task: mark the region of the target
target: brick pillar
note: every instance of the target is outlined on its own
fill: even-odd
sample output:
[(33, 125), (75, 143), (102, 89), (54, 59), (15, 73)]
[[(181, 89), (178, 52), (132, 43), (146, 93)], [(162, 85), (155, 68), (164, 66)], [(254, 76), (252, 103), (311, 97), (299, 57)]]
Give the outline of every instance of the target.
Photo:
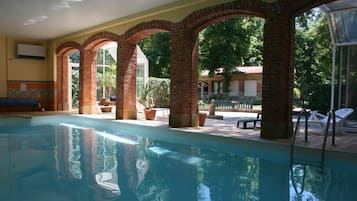
[(292, 115), (292, 106), (293, 84), (294, 74), (293, 70), (294, 60), (294, 36), (295, 26), (294, 17), (290, 17), (288, 7), (286, 4), (286, 8), (281, 7), (279, 11), (284, 13), (275, 12), (277, 14), (266, 19), (264, 30), (264, 51), (263, 55), (264, 59), (263, 77), (262, 98), (263, 122), (261, 132), (261, 137), (269, 139), (288, 138), (292, 135), (292, 123), (291, 119)]
[(124, 41), (119, 41), (118, 45), (117, 58), (118, 58), (117, 63), (117, 89), (116, 93), (117, 98), (116, 103), (116, 119), (137, 119), (136, 100), (136, 56), (137, 58), (136, 51), (136, 44), (131, 43), (123, 40)]
[(55, 105), (55, 110), (66, 111), (70, 109), (69, 96), (69, 82), (68, 77), (69, 73), (68, 64), (69, 63), (68, 59), (68, 55), (58, 55), (57, 58), (57, 74), (56, 91), (55, 96), (56, 94), (55, 101), (56, 101)]
[(92, 49), (86, 50), (88, 49), (82, 49), (81, 52), (81, 62), (79, 83), (80, 87), (79, 94), (79, 113), (82, 114), (94, 114), (98, 112), (98, 109), (96, 101), (96, 88), (97, 84), (96, 77), (96, 68), (97, 51)]
[(169, 126), (174, 127), (193, 127), (198, 126), (198, 108), (197, 104), (198, 98), (198, 92), (197, 88), (198, 84), (198, 68), (197, 64), (198, 56), (196, 38), (193, 34), (192, 30), (189, 30), (180, 24), (177, 24), (171, 34), (171, 38), (172, 42), (171, 47), (171, 62), (170, 69), (171, 67), (170, 75), (171, 79), (170, 88), (170, 107)]

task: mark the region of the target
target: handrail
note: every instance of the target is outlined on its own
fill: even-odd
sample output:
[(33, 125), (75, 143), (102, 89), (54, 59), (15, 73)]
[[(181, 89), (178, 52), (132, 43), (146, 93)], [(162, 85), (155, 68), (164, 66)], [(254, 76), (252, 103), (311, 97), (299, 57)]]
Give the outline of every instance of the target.
[(328, 115), (327, 121), (326, 123), (324, 135), (324, 139), (321, 152), (321, 166), (323, 167), (325, 155), (325, 151), (327, 138), (330, 124), (331, 116), (331, 112), (329, 112)]
[(300, 127), (300, 125), (301, 115), (304, 114), (305, 116), (305, 142), (309, 141), (308, 140), (308, 117), (307, 119), (308, 111), (306, 109), (302, 109), (302, 110), (298, 115), (298, 117), (295, 128), (292, 138), (290, 153), (290, 160), (293, 161), (294, 150), (294, 146), (296, 138), (297, 133)]
[(326, 144), (329, 131), (330, 124), (331, 122), (331, 117), (332, 119), (332, 145), (335, 146), (335, 131), (336, 117), (335, 112), (336, 111), (332, 110), (328, 113), (328, 117), (325, 128), (324, 139), (322, 149), (321, 158), (322, 163), (324, 162), (325, 154)]
[[(324, 130), (324, 137), (322, 146), (321, 151), (321, 166), (320, 166), (323, 171), (324, 168), (325, 154), (327, 139), (331, 122), (331, 117), (332, 119), (332, 145), (335, 146), (335, 135), (336, 119), (336, 115), (334, 110), (331, 110), (328, 114), (327, 121)], [(293, 158), (294, 154), (294, 146), (296, 138), (296, 137), (299, 127), (302, 113), (303, 114), (305, 114), (305, 142), (309, 141), (308, 140), (308, 123), (307, 114), (308, 114), (307, 110), (304, 109), (299, 113), (296, 125), (292, 138), (290, 153), (290, 166), (292, 167)]]
[(335, 110), (330, 111), (332, 112), (333, 123), (332, 128), (332, 145), (335, 146), (335, 139), (336, 131), (335, 133), (336, 129), (336, 115)]
[(304, 114), (305, 120), (305, 138), (304, 136), (305, 142), (308, 142), (308, 113), (309, 113), (306, 109), (302, 109), (302, 111), (298, 114), (298, 118), (296, 124), (293, 136), (293, 138), (295, 138), (297, 133), (300, 126), (298, 125), (300, 125), (301, 115)]

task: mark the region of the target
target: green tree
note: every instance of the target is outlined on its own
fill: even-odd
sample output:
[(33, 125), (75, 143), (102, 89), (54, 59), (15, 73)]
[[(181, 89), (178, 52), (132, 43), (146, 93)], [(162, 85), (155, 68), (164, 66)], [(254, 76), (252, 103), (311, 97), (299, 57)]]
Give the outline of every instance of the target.
[[(79, 68), (74, 68), (71, 66), (72, 81), (71, 85), (72, 93), (72, 107), (74, 108), (78, 108), (79, 104)], [(69, 55), (69, 59), (71, 63), (80, 63), (80, 51), (74, 51)]]
[(331, 81), (330, 79), (331, 71), (330, 73), (331, 65), (331, 42), (327, 22), (325, 16), (317, 10), (312, 10), (298, 17), (296, 21), (295, 51), (295, 70), (296, 68), (295, 77), (295, 87), (300, 89), (301, 99), (305, 100), (307, 104), (304, 106), (314, 109), (324, 110), (324, 111), (328, 110), (329, 104), (329, 89)]
[(80, 63), (80, 51), (76, 51), (72, 52), (69, 56), (70, 60), (70, 62), (75, 63)]
[(163, 33), (157, 33), (146, 38), (140, 41), (138, 45), (139, 45), (149, 61), (149, 76), (152, 77), (165, 78), (169, 78), (170, 76), (169, 72), (170, 62), (170, 34), (166, 32), (161, 32)]
[(105, 85), (105, 93), (107, 97), (112, 96), (110, 95), (115, 95), (116, 81), (116, 65), (114, 64), (112, 64), (107, 66), (105, 72), (105, 77), (102, 71), (97, 74), (99, 82), (98, 83), (101, 90)]
[(234, 67), (247, 64), (254, 65), (259, 65), (262, 60), (262, 28), (263, 22), (260, 18), (244, 17), (226, 20), (211, 26), (202, 31), (199, 36), (200, 42), (200, 55), (199, 59), (200, 63), (200, 68), (209, 70), (209, 75), (214, 75), (217, 69), (222, 68), (223, 72), (222, 73), (224, 77), (223, 89), (224, 93), (229, 91), (229, 85), (232, 74), (232, 71)]
[[(102, 98), (103, 94), (103, 86), (104, 88), (105, 96), (108, 97), (115, 95), (116, 81), (116, 62), (108, 50), (106, 50), (100, 49), (97, 53), (97, 84), (98, 82), (97, 89), (97, 97), (98, 99)], [(104, 61), (105, 67), (105, 71), (103, 68), (103, 60), (105, 58), (105, 63)], [(103, 52), (106, 56), (103, 58)]]

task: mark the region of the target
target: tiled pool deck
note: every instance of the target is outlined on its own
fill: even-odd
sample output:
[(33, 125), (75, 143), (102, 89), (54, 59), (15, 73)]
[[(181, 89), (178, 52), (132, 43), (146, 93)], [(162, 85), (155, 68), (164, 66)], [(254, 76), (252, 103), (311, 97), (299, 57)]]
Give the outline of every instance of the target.
[[(250, 128), (247, 129), (237, 128), (237, 121), (242, 118), (252, 117), (256, 117), (257, 113), (235, 112), (216, 112), (216, 115), (222, 115), (224, 120), (206, 118), (205, 127), (189, 128), (180, 128), (177, 130), (182, 130), (206, 134), (250, 140), (259, 141), (267, 141), (264, 139), (260, 138), (260, 129), (258, 128), (254, 129)], [(142, 113), (138, 113), (138, 120), (115, 120), (115, 113), (104, 113), (96, 115), (79, 115), (92, 118), (109, 119), (107, 120), (118, 121), (130, 124), (136, 124), (154, 127), (168, 127), (168, 111), (163, 109), (158, 111), (157, 119), (153, 120), (145, 120)], [(328, 137), (326, 149), (337, 151), (350, 152), (357, 153), (357, 131), (353, 133), (345, 133), (336, 135), (335, 146), (332, 146), (332, 136)], [(304, 136), (303, 131), (297, 136), (296, 143), (297, 146), (311, 147), (312, 148), (321, 149), (323, 141), (323, 135), (309, 132), (308, 144), (304, 142)], [(32, 116), (56, 114), (70, 114), (65, 112), (37, 112), (33, 113), (16, 113), (0, 114), (0, 116), (13, 115), (25, 115)], [(290, 139), (275, 140), (281, 143), (286, 143), (290, 144)]]

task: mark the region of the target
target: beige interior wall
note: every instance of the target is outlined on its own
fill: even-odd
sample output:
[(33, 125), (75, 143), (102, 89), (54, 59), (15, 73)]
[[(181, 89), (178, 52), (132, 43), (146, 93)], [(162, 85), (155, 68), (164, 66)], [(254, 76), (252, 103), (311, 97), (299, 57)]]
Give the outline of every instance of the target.
[(0, 36), (0, 97), (6, 97), (7, 95), (7, 69), (6, 54), (7, 56), (6, 49), (6, 36)]
[(19, 58), (16, 57), (16, 47), (18, 43), (21, 43), (37, 45), (43, 45), (47, 49), (47, 43), (43, 41), (30, 40), (26, 40), (13, 38), (7, 38), (7, 59), (8, 61), (7, 66), (8, 76), (7, 80), (14, 80), (37, 81), (45, 81), (50, 80), (49, 74), (48, 57), (44, 60), (37, 59)]

